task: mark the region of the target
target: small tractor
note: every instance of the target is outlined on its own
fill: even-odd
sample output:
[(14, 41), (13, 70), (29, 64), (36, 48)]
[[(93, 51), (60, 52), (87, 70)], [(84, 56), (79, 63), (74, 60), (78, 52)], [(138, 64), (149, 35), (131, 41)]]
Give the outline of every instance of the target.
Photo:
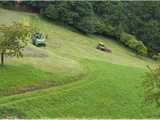
[(111, 53), (112, 51), (110, 49), (106, 48), (102, 42), (99, 42), (99, 43), (96, 48), (102, 51)]
[(35, 32), (37, 33), (33, 33), (32, 36), (32, 44), (38, 47), (42, 47), (41, 46), (45, 47), (46, 45), (45, 41), (46, 37), (46, 36), (39, 32)]

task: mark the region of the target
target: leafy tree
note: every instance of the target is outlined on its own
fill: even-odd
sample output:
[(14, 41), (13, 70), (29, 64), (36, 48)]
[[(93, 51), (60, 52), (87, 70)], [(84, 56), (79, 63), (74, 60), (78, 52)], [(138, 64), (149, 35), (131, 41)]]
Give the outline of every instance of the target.
[(159, 51), (160, 53), (160, 36), (159, 31), (160, 33), (160, 27), (159, 23), (160, 19), (160, 2), (158, 1), (142, 1), (138, 2), (134, 1), (135, 2), (123, 2), (124, 9), (126, 18), (124, 23), (125, 23), (128, 29), (127, 32), (128, 32), (134, 35), (139, 39), (145, 43), (145, 44), (149, 49), (150, 55), (157, 54)]
[(32, 1), (21, 1), (21, 4), (27, 6), (27, 7), (32, 9), (33, 11), (38, 12), (39, 12), (43, 9), (44, 9), (49, 5), (53, 3), (52, 1), (36, 1), (30, 0)]
[(45, 10), (41, 12), (41, 14), (51, 19), (56, 21), (60, 21), (66, 24), (71, 25), (76, 28), (82, 32), (87, 33), (94, 33), (95, 31), (95, 25), (96, 21), (94, 16), (94, 12), (92, 6), (93, 5), (89, 2), (69, 1), (64, 1), (62, 2), (55, 2), (55, 3), (48, 6)]
[(152, 103), (156, 103), (159, 107), (160, 103), (160, 66), (159, 64), (156, 68), (152, 68), (148, 66), (147, 66), (149, 70), (149, 72), (147, 72), (146, 76), (146, 80), (144, 81), (145, 93), (145, 99), (146, 101)]
[(0, 1), (0, 6), (4, 7), (2, 8), (13, 9), (15, 7), (15, 3), (17, 2), (14, 1)]
[(90, 17), (84, 17), (81, 21), (77, 23), (76, 28), (83, 32), (87, 34), (96, 32), (95, 29), (95, 23), (94, 19), (93, 19)]
[(1, 61), (1, 65), (4, 65), (4, 56), (5, 54), (10, 56), (14, 56), (21, 57), (23, 56), (22, 52), (23, 48), (27, 45), (27, 42), (30, 38), (32, 29), (31, 28), (28, 24), (18, 23), (19, 22), (15, 22), (8, 26), (6, 25), (1, 25), (0, 28), (0, 37), (1, 35), (0, 43), (0, 47)]
[(122, 2), (118, 1), (120, 2), (112, 1), (96, 1), (92, 3), (94, 7), (94, 11), (97, 16), (101, 17), (104, 21), (109, 23), (113, 26), (117, 26), (121, 23), (122, 23), (124, 18), (125, 18), (123, 10), (123, 6)]

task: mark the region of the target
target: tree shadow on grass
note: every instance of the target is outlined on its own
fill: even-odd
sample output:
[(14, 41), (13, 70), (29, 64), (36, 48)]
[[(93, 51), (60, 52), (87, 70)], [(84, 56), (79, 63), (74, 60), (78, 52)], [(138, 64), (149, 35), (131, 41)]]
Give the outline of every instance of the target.
[(0, 107), (0, 119), (11, 119), (24, 118), (25, 116), (25, 114), (21, 111), (16, 108), (12, 107), (11, 107), (4, 106)]
[(61, 86), (70, 83), (80, 80), (85, 75), (83, 74), (73, 75), (69, 73), (54, 72), (49, 72), (41, 70), (30, 65), (20, 64), (22, 65), (7, 65), (3, 67), (0, 67), (0, 79), (1, 83), (0, 84), (0, 96), (9, 96), (17, 94), (21, 94), (26, 92), (33, 91), (41, 89), (46, 89), (52, 87)]

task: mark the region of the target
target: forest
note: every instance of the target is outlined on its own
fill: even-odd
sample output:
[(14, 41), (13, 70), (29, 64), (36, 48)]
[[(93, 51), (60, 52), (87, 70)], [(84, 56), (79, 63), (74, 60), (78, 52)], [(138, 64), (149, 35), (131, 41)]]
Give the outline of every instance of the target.
[[(47, 2), (43, 1), (24, 1), (19, 4), (28, 7), (26, 8), (31, 8), (34, 12), (38, 12), (42, 16), (51, 20), (60, 22), (73, 27), (74, 28), (85, 34), (96, 34), (105, 36), (113, 38), (117, 41), (123, 44), (131, 49), (137, 53), (141, 55), (148, 56), (156, 59), (160, 51), (160, 2), (152, 1), (135, 1), (129, 2), (125, 1), (121, 2), (111, 1), (93, 1), (95, 2), (85, 1), (81, 2), (75, 1), (51, 1)], [(18, 4), (14, 1), (10, 2), (6, 2), (4, 1), (0, 3), (7, 7), (12, 8)]]

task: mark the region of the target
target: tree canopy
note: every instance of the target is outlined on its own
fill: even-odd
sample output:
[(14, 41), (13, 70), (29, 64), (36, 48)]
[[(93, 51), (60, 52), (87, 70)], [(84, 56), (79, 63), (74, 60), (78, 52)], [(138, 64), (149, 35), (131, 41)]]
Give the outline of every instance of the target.
[(22, 23), (16, 22), (15, 22), (8, 26), (6, 25), (1, 25), (0, 28), (0, 37), (1, 37), (0, 41), (0, 45), (1, 61), (2, 66), (4, 63), (4, 55), (13, 56), (21, 57), (23, 56), (22, 52), (23, 48), (27, 45), (27, 42), (30, 38), (32, 29), (31, 28), (31, 27), (26, 24), (26, 25)]

